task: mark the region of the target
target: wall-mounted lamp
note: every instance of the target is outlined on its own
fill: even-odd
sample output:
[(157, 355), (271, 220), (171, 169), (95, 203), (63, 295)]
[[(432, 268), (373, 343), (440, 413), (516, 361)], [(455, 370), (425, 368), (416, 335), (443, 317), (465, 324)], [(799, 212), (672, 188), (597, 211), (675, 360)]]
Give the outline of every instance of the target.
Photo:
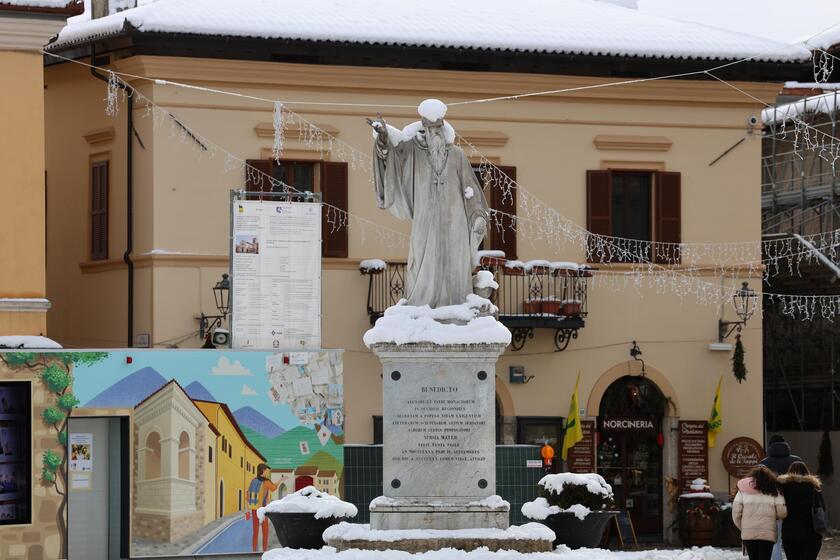
[(641, 369), (640, 376), (646, 376), (645, 365), (644, 360), (639, 356), (642, 356), (642, 352), (635, 340), (632, 342), (632, 346), (630, 350), (630, 356), (636, 361), (641, 362)]
[(511, 366), (509, 369), (509, 382), (512, 384), (518, 383), (521, 384), (526, 384), (535, 377), (533, 375), (527, 377), (523, 366)]
[(202, 348), (208, 349), (212, 349), (218, 346), (228, 346), (230, 339), (230, 334), (228, 330), (221, 328), (222, 323), (226, 318), (230, 310), (230, 283), (229, 274), (223, 273), (221, 278), (212, 289), (213, 291), (215, 303), (220, 315), (215, 315), (207, 316), (202, 313), (199, 318), (199, 337), (205, 340)]
[(740, 333), (743, 327), (752, 316), (755, 311), (757, 303), (757, 294), (749, 286), (747, 281), (744, 281), (741, 288), (736, 291), (733, 295), (733, 306), (740, 321), (729, 321), (719, 320), (718, 331), (718, 342), (721, 343), (736, 330)]

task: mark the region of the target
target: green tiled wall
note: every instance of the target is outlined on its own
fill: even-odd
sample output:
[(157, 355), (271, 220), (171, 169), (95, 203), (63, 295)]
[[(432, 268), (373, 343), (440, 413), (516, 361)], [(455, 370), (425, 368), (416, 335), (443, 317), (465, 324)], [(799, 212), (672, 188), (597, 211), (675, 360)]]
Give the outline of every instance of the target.
[[(496, 463), (497, 493), (511, 503), (510, 524), (521, 524), (527, 522), (521, 515), (520, 508), (524, 502), (534, 499), (537, 494), (537, 483), (544, 473), (541, 468), (526, 468), (526, 460), (540, 460), (539, 447), (527, 445), (501, 445), (496, 447)], [(360, 512), (354, 522), (361, 523), (369, 523), (368, 505), (372, 499), (382, 494), (382, 447), (378, 445), (344, 445), (344, 499), (356, 505)]]

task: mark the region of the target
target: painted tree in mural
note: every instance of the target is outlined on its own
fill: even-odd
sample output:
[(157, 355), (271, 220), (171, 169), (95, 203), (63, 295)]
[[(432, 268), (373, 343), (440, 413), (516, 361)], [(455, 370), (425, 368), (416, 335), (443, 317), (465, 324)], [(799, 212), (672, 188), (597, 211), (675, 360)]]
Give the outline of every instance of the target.
[(89, 365), (99, 362), (108, 356), (108, 352), (57, 352), (43, 353), (21, 352), (0, 353), (0, 361), (12, 368), (27, 369), (36, 373), (47, 390), (54, 398), (54, 404), (43, 411), (42, 418), (45, 423), (56, 431), (57, 439), (61, 449), (60, 454), (50, 449), (43, 453), (41, 479), (43, 484), (53, 487), (62, 500), (56, 515), (56, 520), (61, 540), (60, 558), (67, 558), (67, 524), (66, 519), (67, 497), (67, 423), (74, 407), (78, 405), (79, 401), (72, 392), (72, 367), (80, 365)]

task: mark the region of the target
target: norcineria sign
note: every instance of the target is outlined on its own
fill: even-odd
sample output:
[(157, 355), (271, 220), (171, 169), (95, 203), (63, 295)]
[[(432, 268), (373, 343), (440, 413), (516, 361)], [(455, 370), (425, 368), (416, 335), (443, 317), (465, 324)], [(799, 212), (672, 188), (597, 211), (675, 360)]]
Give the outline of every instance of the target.
[(658, 427), (653, 418), (647, 417), (619, 417), (614, 416), (610, 417), (601, 417), (600, 422), (602, 430), (609, 431), (657, 431)]

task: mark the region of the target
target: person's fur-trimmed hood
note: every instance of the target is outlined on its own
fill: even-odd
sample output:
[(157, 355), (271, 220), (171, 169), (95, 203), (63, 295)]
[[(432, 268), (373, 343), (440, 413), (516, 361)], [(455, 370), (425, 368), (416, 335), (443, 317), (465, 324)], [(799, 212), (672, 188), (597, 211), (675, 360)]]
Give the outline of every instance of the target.
[(790, 483), (807, 483), (812, 485), (819, 491), (821, 488), (821, 483), (818, 477), (811, 475), (802, 475), (789, 473), (779, 476), (777, 479), (778, 483), (783, 485)]

